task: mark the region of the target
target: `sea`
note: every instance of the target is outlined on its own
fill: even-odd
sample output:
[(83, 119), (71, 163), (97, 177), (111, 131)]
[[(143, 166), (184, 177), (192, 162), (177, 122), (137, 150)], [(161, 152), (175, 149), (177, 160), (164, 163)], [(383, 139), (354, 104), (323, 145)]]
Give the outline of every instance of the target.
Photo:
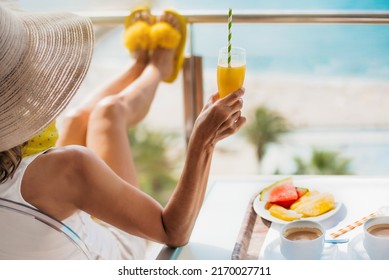
[[(286, 174), (293, 173), (295, 167), (293, 158), (297, 156), (308, 158), (314, 148), (336, 151), (343, 156), (351, 159), (350, 172), (357, 175), (389, 175), (389, 24), (241, 24), (232, 22), (232, 45), (245, 48), (247, 52), (245, 111), (249, 119), (250, 113), (256, 106), (265, 105), (283, 114), (294, 125), (294, 130), (269, 146), (267, 154), (260, 164), (255, 157), (255, 147), (249, 145), (240, 134), (222, 141), (216, 153), (212, 168), (213, 174), (271, 174), (277, 171)], [(139, 5), (150, 5), (155, 11), (169, 8), (188, 11), (226, 11), (226, 24), (194, 24), (191, 30), (193, 38), (191, 48), (193, 54), (203, 57), (205, 98), (217, 90), (215, 72), (218, 49), (227, 44), (227, 10), (232, 7), (233, 17), (241, 11), (335, 11), (354, 11), (389, 12), (389, 0), (368, 0), (364, 1), (348, 0), (297, 0), (293, 1), (277, 0), (236, 0), (232, 1), (214, 0), (181, 1), (177, 0), (155, 1), (127, 0), (34, 0), (19, 0), (23, 8), (35, 11), (102, 11), (127, 10)], [(89, 74), (79, 96), (84, 96), (101, 80), (127, 65), (128, 52), (122, 46), (122, 26), (104, 33), (96, 44), (95, 57)], [(173, 84), (161, 85), (154, 105), (146, 122), (155, 127), (183, 132), (182, 79)]]
[[(247, 51), (249, 71), (299, 73), (304, 74), (335, 75), (348, 75), (389, 80), (389, 25), (333, 24), (232, 24), (232, 45), (244, 47)], [(296, 0), (292, 1), (276, 0), (211, 0), (188, 0), (184, 1), (178, 0), (147, 1), (135, 0), (69, 0), (65, 1), (53, 0), (20, 0), (21, 5), (26, 8), (38, 11), (94, 11), (129, 10), (136, 5), (149, 5), (156, 10), (161, 10), (172, 7), (178, 10), (213, 11), (225, 11), (227, 20), (228, 8), (232, 8), (233, 14), (249, 10), (264, 11), (352, 11), (389, 12), (389, 0), (368, 0), (364, 1), (346, 0)], [(208, 68), (213, 66), (219, 48), (227, 44), (227, 24), (196, 24), (193, 28), (193, 53), (205, 57), (204, 66)]]

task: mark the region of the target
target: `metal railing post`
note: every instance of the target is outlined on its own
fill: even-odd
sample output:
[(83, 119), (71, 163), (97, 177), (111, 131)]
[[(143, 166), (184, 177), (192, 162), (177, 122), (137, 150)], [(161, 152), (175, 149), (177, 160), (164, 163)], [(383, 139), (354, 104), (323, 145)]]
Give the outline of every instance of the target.
[(193, 37), (193, 26), (191, 23), (189, 26), (189, 34), (188, 38), (189, 50), (189, 56), (185, 58), (183, 69), (183, 85), (184, 115), (184, 119), (185, 133), (186, 143), (188, 143), (192, 130), (195, 121), (201, 110), (203, 106), (203, 84), (202, 61), (202, 57), (193, 55)]
[(186, 58), (184, 63), (183, 70), (184, 92), (183, 90), (184, 98), (184, 112), (185, 132), (187, 143), (191, 134), (194, 123), (201, 110), (203, 106), (203, 92), (202, 61), (202, 57), (198, 56), (191, 56)]

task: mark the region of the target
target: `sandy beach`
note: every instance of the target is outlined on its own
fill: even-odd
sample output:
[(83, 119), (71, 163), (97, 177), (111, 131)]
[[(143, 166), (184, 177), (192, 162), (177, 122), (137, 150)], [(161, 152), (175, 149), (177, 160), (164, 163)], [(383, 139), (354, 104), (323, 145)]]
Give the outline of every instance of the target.
[[(388, 170), (384, 167), (367, 169), (363, 167), (363, 160), (367, 165), (373, 162), (372, 155), (367, 146), (389, 147), (389, 139), (386, 133), (378, 132), (360, 132), (365, 129), (369, 130), (381, 129), (385, 131), (389, 126), (389, 83), (381, 80), (371, 80), (356, 78), (346, 78), (340, 77), (328, 78), (304, 76), (278, 75), (248, 73), (245, 84), (246, 90), (244, 110), (249, 122), (250, 111), (260, 104), (264, 104), (284, 115), (296, 130), (302, 130), (312, 129), (315, 131), (296, 133), (285, 136), (282, 141), (282, 145), (271, 145), (260, 167), (254, 155), (255, 149), (242, 138), (237, 135), (220, 143), (218, 153), (216, 153), (213, 171), (218, 174), (247, 174), (272, 173), (276, 168), (287, 172), (293, 169), (293, 157), (298, 153), (302, 153), (302, 156), (309, 156), (307, 147), (321, 147), (329, 150), (350, 153), (358, 149), (351, 150), (350, 145), (360, 145), (366, 149), (360, 149), (360, 154), (355, 159), (360, 166), (355, 168), (365, 175), (381, 174)], [(216, 83), (212, 73), (207, 73), (209, 88), (216, 91), (211, 85)]]

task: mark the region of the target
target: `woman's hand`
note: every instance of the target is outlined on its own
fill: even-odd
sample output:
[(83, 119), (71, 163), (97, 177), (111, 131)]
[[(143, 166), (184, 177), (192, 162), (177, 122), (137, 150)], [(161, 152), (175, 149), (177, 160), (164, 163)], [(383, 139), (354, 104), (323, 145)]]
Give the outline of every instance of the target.
[(210, 99), (201, 112), (196, 120), (192, 133), (191, 140), (197, 142), (199, 141), (203, 143), (208, 147), (213, 147), (219, 141), (237, 132), (243, 125), (246, 121), (245, 117), (241, 115), (241, 111), (243, 104), (242, 97), (245, 91), (244, 88), (238, 90), (225, 97), (220, 99), (217, 93), (212, 95)]

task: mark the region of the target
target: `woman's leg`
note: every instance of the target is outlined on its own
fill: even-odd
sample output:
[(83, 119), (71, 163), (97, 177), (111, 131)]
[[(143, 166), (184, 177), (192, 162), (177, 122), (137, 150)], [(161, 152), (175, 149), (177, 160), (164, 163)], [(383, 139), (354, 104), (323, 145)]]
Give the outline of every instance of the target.
[[(138, 79), (118, 95), (108, 96), (101, 100), (93, 110), (89, 118), (86, 141), (86, 146), (95, 151), (120, 177), (134, 185), (138, 186), (136, 175), (136, 171), (128, 138), (128, 128), (136, 124), (146, 116), (153, 100), (158, 86), (160, 82), (170, 76), (173, 70), (175, 50), (157, 48), (154, 52), (148, 65)], [(177, 19), (169, 15), (162, 15), (161, 20), (166, 21), (176, 28), (180, 27)]]
[(115, 95), (127, 86), (131, 84), (140, 74), (147, 64), (143, 66), (136, 62), (129, 69), (122, 73), (88, 99), (83, 105), (76, 109), (71, 111), (66, 115), (64, 117), (61, 123), (61, 130), (59, 134), (59, 138), (56, 145), (58, 146), (75, 145), (79, 145), (86, 146), (86, 142), (87, 126), (90, 114), (93, 109), (99, 101), (108, 96)]
[[(137, 79), (142, 73), (149, 62), (149, 55), (148, 50), (142, 50), (140, 49), (133, 52), (134, 62), (128, 69), (114, 78), (94, 94), (87, 98), (83, 104), (78, 108), (68, 113), (64, 118), (62, 122), (59, 138), (57, 142), (57, 146), (76, 145), (81, 145), (86, 146), (86, 142), (87, 126), (90, 114), (100, 100), (108, 96), (115, 95), (121, 92)], [(149, 22), (151, 25), (152, 19), (149, 13), (143, 11), (133, 17), (133, 21), (141, 20)]]

